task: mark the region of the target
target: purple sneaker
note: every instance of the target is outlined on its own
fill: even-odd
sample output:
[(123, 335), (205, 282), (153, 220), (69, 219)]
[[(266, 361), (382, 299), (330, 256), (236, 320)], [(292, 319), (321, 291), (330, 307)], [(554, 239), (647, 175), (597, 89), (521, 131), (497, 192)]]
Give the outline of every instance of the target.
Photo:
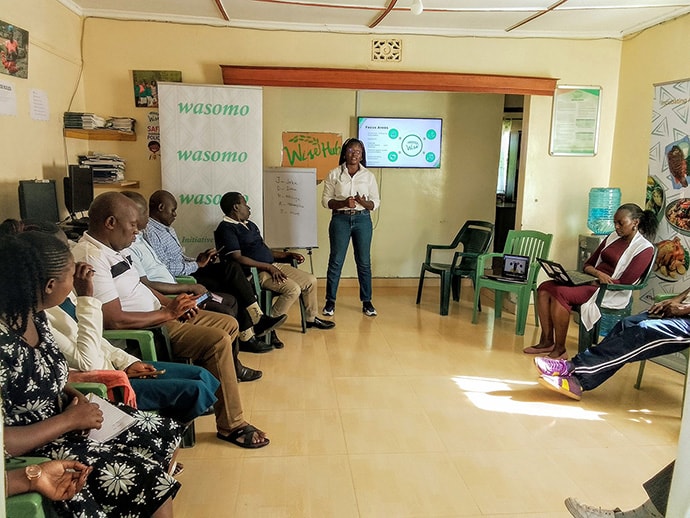
[(540, 374), (548, 376), (566, 376), (573, 372), (573, 363), (566, 360), (547, 358), (549, 357), (535, 357), (534, 360), (535, 366)]
[(569, 376), (548, 376), (542, 375), (538, 381), (543, 386), (553, 391), (558, 392), (570, 398), (578, 401), (581, 400), (582, 389), (580, 383), (575, 377)]

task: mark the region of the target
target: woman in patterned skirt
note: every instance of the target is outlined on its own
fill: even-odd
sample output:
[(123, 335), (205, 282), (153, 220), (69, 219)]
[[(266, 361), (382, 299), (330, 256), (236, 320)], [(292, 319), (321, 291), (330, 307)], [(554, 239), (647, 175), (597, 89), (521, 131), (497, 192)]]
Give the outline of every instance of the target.
[(68, 247), (53, 236), (38, 232), (0, 238), (0, 381), (3, 397), (6, 455), (28, 455), (77, 460), (94, 468), (82, 491), (70, 500), (53, 504), (60, 515), (80, 517), (173, 517), (172, 500), (181, 485), (166, 472), (181, 437), (182, 425), (175, 421), (125, 407), (120, 407), (135, 418), (136, 424), (105, 444), (94, 442), (84, 435), (91, 429), (101, 427), (102, 413), (97, 406), (66, 385), (68, 370), (67, 363), (55, 344), (47, 323), (44, 310), (61, 302), (71, 290), (75, 265)]

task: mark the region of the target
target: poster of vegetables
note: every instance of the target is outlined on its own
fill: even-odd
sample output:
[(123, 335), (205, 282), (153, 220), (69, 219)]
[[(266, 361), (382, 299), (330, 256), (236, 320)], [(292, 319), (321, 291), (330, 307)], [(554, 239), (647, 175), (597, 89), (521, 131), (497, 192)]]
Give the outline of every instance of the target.
[(654, 102), (645, 207), (656, 214), (659, 224), (655, 241), (657, 255), (653, 269), (653, 274), (647, 287), (641, 294), (641, 300), (650, 304), (658, 293), (680, 293), (690, 285), (690, 190), (688, 179), (690, 152), (690, 80), (674, 82), (656, 85)]

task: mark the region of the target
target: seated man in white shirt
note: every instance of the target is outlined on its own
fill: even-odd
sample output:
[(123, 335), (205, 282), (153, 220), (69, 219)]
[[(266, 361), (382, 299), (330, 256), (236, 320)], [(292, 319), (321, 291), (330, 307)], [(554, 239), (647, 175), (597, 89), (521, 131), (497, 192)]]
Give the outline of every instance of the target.
[[(158, 410), (163, 415), (186, 423), (203, 414), (216, 402), (215, 393), (220, 383), (204, 368), (189, 364), (166, 362), (143, 362), (138, 358), (111, 344), (102, 337), (103, 321), (101, 302), (93, 297), (93, 271), (90, 265), (77, 262), (74, 278), (74, 288), (78, 297), (71, 296), (61, 305), (46, 310), (50, 327), (60, 350), (67, 360), (70, 367), (79, 371), (108, 370), (121, 370), (130, 377), (129, 381), (136, 395), (139, 410)], [(148, 372), (166, 370), (154, 378), (146, 378)], [(73, 316), (70, 309), (76, 310)]]
[(245, 421), (232, 356), (232, 343), (238, 332), (238, 322), (230, 316), (197, 309), (194, 297), (187, 294), (178, 295), (175, 299), (170, 299), (142, 284), (127, 249), (133, 242), (138, 232), (138, 212), (135, 204), (119, 192), (107, 192), (96, 197), (89, 210), (89, 227), (72, 251), (76, 261), (89, 263), (94, 269), (94, 297), (101, 301), (105, 329), (141, 329), (160, 325), (166, 329), (170, 337), (172, 351), (176, 356), (190, 358), (197, 364), (209, 370), (220, 382), (215, 406), (217, 438), (244, 448), (259, 448), (270, 444), (266, 434)]

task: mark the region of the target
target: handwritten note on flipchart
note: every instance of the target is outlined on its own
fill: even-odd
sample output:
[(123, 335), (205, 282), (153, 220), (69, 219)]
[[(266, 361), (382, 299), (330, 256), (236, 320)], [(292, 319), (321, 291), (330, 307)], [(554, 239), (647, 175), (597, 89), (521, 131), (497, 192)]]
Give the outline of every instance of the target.
[(317, 237), (317, 215), (316, 168), (268, 168), (264, 170), (263, 185), (264, 223), (264, 240), (271, 248), (313, 248), (318, 246)]

